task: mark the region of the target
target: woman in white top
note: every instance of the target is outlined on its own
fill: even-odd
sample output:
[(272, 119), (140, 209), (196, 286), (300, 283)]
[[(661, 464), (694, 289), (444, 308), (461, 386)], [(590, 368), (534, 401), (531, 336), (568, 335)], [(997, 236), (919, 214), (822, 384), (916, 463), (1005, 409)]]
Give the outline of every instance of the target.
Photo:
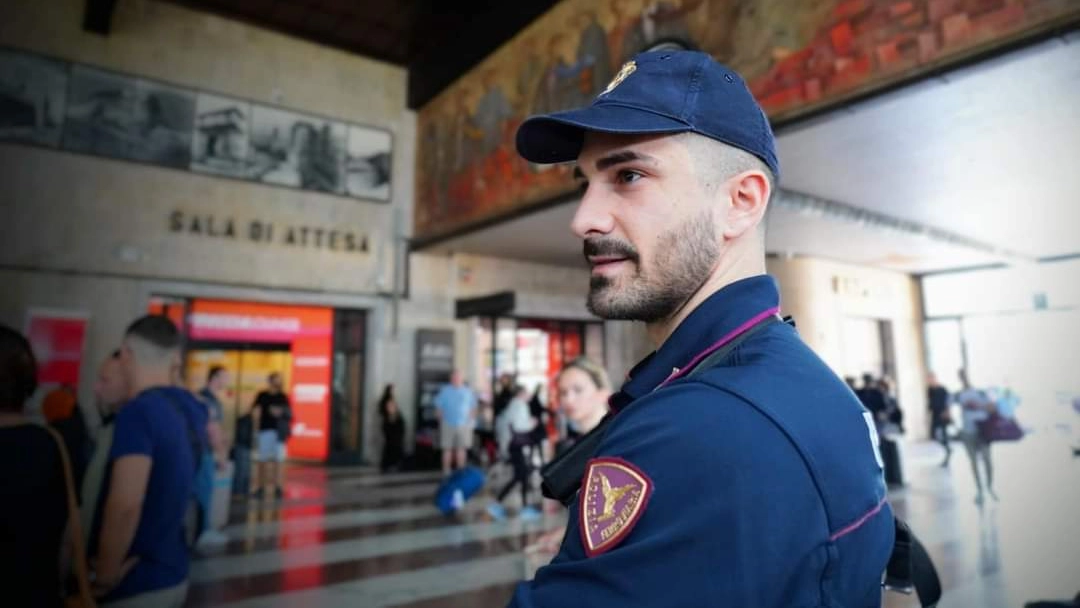
[(494, 519), (504, 519), (505, 511), (501, 503), (514, 487), (520, 484), (523, 509), (518, 514), (520, 519), (527, 521), (539, 519), (541, 515), (539, 510), (529, 504), (528, 497), (530, 469), (525, 451), (531, 441), (530, 434), (537, 422), (532, 418), (527, 402), (528, 394), (524, 386), (515, 386), (512, 400), (496, 420), (495, 428), (500, 454), (508, 455), (513, 469), (513, 476), (498, 494), (496, 501), (488, 505), (487, 511)]

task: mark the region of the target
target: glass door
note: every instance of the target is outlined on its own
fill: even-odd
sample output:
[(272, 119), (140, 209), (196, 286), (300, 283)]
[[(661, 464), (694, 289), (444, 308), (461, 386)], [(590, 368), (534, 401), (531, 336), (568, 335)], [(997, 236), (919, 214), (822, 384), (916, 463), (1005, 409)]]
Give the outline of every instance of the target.
[(355, 310), (334, 310), (334, 334), (330, 431), (330, 446), (329, 463), (334, 464), (356, 464), (362, 462), (363, 451), (365, 377), (364, 370), (365, 360), (366, 312)]

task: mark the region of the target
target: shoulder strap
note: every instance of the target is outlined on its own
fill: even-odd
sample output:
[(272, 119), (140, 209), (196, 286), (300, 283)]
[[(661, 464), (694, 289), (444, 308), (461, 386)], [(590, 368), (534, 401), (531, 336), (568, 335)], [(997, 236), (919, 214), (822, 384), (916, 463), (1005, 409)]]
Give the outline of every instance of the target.
[[(713, 367), (717, 367), (725, 363), (734, 350), (749, 338), (763, 330), (767, 326), (777, 322), (782, 322), (778, 316), (772, 315), (757, 323), (709, 355), (697, 364), (684, 378), (691, 378)], [(789, 320), (783, 322), (794, 325)]]
[(96, 606), (90, 588), (86, 558), (86, 550), (83, 540), (80, 514), (69, 455), (63, 440), (55, 430), (47, 426), (42, 426), (52, 438), (58, 449), (65, 481), (69, 523), (69, 530), (74, 554), (72, 558), (78, 589), (79, 597), (84, 607), (89, 608)]
[[(573, 446), (544, 466), (541, 471), (542, 482), (541, 487), (542, 493), (546, 498), (558, 500), (567, 507), (571, 503), (580, 487), (588, 461), (594, 456), (606, 433), (613, 418), (609, 414), (594, 429), (576, 441)], [(699, 362), (684, 378), (689, 378), (705, 370), (723, 363), (733, 351), (747, 339), (762, 330), (766, 325), (782, 321), (777, 315), (770, 315), (744, 331)], [(662, 385), (653, 390), (658, 390)]]
[(200, 466), (200, 461), (203, 451), (202, 447), (203, 443), (183, 406), (171, 395), (167, 391), (159, 389), (155, 389), (156, 392), (164, 397), (173, 407), (178, 414), (183, 420), (187, 429), (189, 444), (191, 448), (192, 452), (195, 470), (198, 471)]

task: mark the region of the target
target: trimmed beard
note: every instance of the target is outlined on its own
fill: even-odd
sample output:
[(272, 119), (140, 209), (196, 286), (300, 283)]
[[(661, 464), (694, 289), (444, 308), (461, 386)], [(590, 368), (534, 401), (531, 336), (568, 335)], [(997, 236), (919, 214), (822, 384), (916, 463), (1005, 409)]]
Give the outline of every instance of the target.
[(636, 256), (627, 259), (636, 266), (633, 275), (613, 279), (605, 276), (591, 276), (587, 305), (589, 311), (601, 318), (612, 320), (633, 320), (651, 323), (672, 317), (701, 287), (708, 280), (720, 252), (712, 211), (708, 209), (660, 236), (657, 242), (655, 259), (649, 272), (643, 271), (641, 258)]

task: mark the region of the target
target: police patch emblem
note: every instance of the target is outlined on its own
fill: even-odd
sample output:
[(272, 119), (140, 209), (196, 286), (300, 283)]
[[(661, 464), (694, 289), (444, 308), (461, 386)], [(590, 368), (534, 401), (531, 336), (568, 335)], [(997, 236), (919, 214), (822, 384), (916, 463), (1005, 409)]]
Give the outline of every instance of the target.
[(579, 501), (579, 525), (585, 551), (590, 558), (612, 549), (627, 536), (643, 513), (653, 490), (653, 483), (643, 472), (633, 465), (619, 458), (601, 457), (590, 461), (586, 470), (585, 479)]
[(609, 93), (621, 83), (631, 74), (636, 70), (636, 63), (632, 60), (625, 63), (609, 84), (607, 86), (599, 95), (602, 96)]

